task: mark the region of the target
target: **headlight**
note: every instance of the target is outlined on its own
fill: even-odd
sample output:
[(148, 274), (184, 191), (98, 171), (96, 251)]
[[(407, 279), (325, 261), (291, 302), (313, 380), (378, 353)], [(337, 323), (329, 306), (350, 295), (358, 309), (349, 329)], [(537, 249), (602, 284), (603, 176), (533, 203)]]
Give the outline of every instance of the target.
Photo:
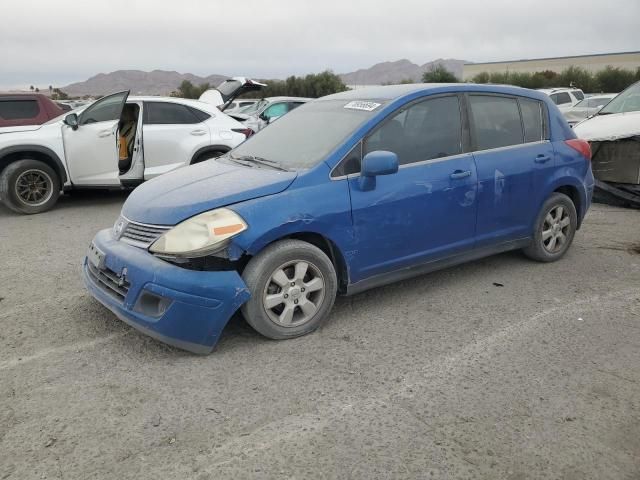
[(197, 215), (182, 222), (164, 234), (150, 246), (149, 250), (154, 253), (162, 255), (172, 255), (186, 257), (197, 257), (204, 256), (219, 250), (225, 246), (230, 238), (247, 229), (247, 225), (241, 217), (230, 209), (222, 208)]

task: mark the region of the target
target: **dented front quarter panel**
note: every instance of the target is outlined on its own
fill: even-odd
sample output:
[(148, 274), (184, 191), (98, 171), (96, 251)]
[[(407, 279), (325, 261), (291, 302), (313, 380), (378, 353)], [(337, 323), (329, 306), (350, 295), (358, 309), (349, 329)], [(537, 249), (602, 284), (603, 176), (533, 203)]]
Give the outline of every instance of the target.
[(241, 252), (251, 255), (257, 254), (267, 245), (279, 239), (296, 234), (310, 233), (320, 235), (337, 247), (349, 267), (349, 253), (353, 250), (355, 241), (351, 218), (351, 211), (348, 185), (346, 179), (329, 181), (329, 167), (323, 163), (311, 170), (300, 174), (288, 189), (278, 194), (241, 202), (230, 207), (244, 218), (249, 227), (246, 231), (234, 238), (227, 251), (233, 257)]

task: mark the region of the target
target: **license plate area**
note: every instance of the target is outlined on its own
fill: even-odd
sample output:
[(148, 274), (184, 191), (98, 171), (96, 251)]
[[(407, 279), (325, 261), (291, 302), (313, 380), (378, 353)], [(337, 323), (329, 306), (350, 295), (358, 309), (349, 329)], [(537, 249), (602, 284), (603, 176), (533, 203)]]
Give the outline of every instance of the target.
[(87, 252), (87, 258), (90, 263), (100, 270), (104, 270), (105, 266), (105, 254), (97, 247), (92, 243), (91, 243)]

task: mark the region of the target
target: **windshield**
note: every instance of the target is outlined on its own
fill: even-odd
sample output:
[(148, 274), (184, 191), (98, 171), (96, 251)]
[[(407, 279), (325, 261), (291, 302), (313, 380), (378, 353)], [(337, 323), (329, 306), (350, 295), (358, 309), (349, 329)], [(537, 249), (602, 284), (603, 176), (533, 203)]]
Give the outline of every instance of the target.
[(599, 115), (622, 113), (640, 111), (640, 82), (637, 82), (621, 93), (608, 103), (605, 107), (600, 110)]
[(256, 135), (250, 138), (231, 152), (233, 158), (254, 157), (268, 160), (287, 170), (302, 170), (310, 168), (322, 161), (355, 130), (379, 111), (383, 102), (378, 100), (377, 106), (370, 110), (363, 110), (352, 108), (345, 108), (345, 105), (357, 103), (344, 100), (323, 100), (306, 103), (280, 118)]

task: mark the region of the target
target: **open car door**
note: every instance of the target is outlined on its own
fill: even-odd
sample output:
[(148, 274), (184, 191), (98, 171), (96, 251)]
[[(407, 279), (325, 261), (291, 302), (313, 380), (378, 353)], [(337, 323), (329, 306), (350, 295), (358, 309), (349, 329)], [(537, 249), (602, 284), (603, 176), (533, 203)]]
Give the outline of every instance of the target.
[(120, 182), (118, 176), (117, 133), (119, 120), (130, 91), (123, 91), (103, 97), (89, 106), (78, 116), (76, 125), (63, 125), (62, 132), (66, 159), (73, 185), (80, 186), (118, 186)]
[(247, 92), (260, 90), (267, 85), (244, 77), (234, 77), (223, 82), (215, 89), (207, 90), (200, 96), (199, 100), (215, 105), (223, 112), (231, 102), (237, 97)]

